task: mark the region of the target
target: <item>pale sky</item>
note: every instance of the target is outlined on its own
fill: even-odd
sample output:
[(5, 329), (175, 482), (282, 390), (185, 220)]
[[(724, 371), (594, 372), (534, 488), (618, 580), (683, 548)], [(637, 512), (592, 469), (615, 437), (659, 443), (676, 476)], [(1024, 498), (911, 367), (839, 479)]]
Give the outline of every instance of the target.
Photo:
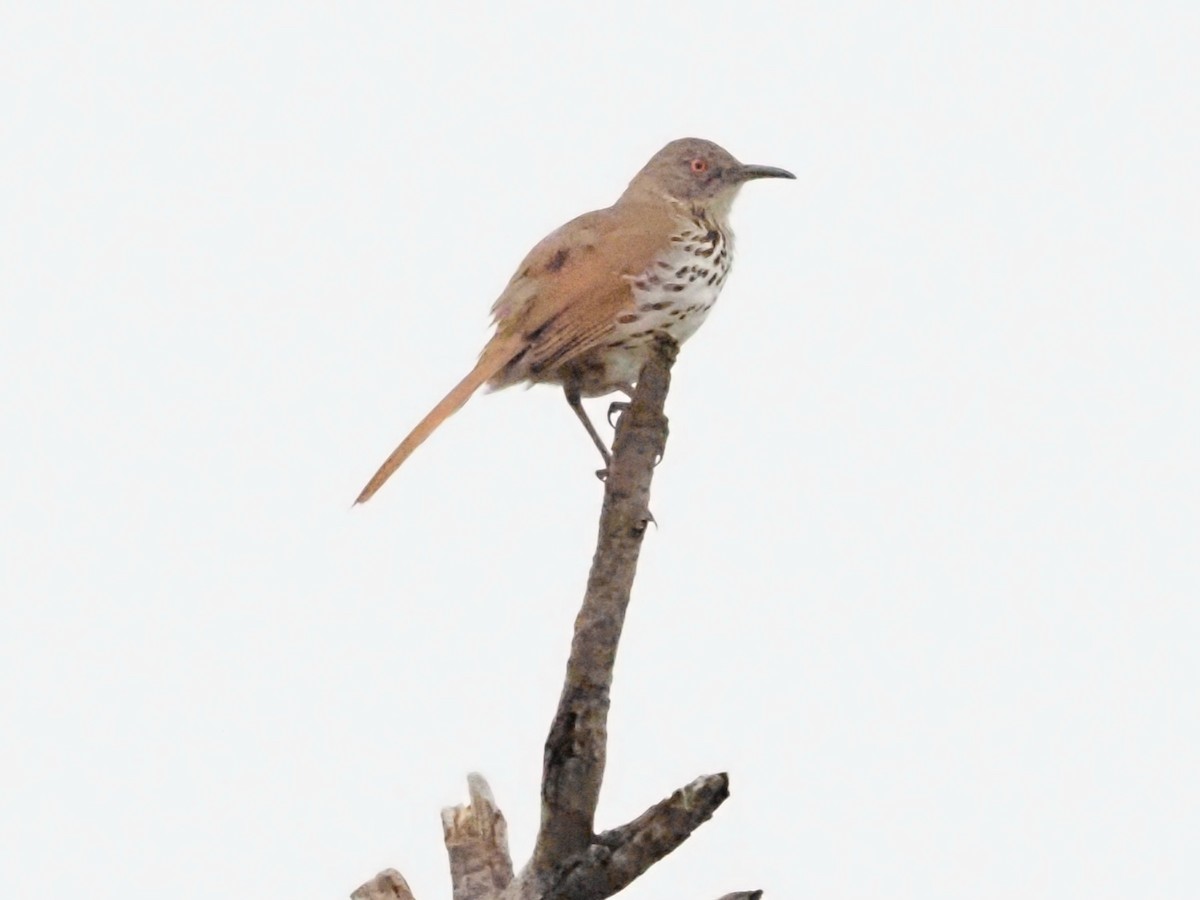
[(507, 816), (516, 864), (527, 860), (537, 821), (541, 756), (593, 547), (600, 494), (594, 449), (554, 388), (480, 395), (441, 429), (364, 509), (347, 507), (385, 454), (470, 366), (487, 336), (488, 308), (527, 249), (561, 221), (612, 202), (655, 149), (681, 135), (712, 138), (745, 161), (788, 167), (797, 181), (750, 183), (734, 209), (738, 259), (718, 306), (679, 359), (668, 405), (671, 433), (615, 677), (608, 770), (597, 825), (617, 826), (701, 773), (730, 772), (732, 795), (713, 820), (623, 896), (710, 900), (735, 889), (764, 888), (767, 898), (1195, 897), (1200, 821), (1200, 563), (1200, 303), (1200, 6), (1180, 3), (416, 4), (8, 4), (0, 15), (0, 413), (0, 895), (341, 898), (384, 866), (400, 868), (421, 900), (450, 897), (438, 810), (466, 799), (466, 773), (483, 772)]

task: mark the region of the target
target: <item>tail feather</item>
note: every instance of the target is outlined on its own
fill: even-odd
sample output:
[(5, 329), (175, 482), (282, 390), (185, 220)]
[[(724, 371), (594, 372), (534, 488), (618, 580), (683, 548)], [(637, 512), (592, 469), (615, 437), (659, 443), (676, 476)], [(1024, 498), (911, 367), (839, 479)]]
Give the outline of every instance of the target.
[(393, 451), (374, 474), (355, 500), (355, 504), (361, 504), (370, 499), (412, 453), (451, 415), (463, 406), (466, 402), (482, 385), (503, 368), (511, 358), (511, 352), (505, 352), (508, 348), (493, 341), (484, 351), (475, 367), (430, 411)]

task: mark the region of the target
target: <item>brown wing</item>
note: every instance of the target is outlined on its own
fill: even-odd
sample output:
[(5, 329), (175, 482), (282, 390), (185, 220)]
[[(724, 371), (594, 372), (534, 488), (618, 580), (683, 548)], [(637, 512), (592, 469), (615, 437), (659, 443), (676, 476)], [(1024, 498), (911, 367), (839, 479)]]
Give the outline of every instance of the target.
[(643, 273), (668, 242), (672, 224), (665, 208), (620, 205), (582, 215), (550, 234), (527, 255), (492, 309), (497, 329), (490, 345), (519, 343), (521, 350), (491, 382), (492, 387), (503, 387), (566, 365), (605, 341), (618, 316), (633, 308), (632, 279)]
[(359, 495), (355, 503), (367, 501), (426, 438), (486, 381), (494, 387), (504, 387), (565, 365), (605, 340), (616, 318), (633, 305), (631, 280), (643, 272), (668, 241), (672, 222), (664, 209), (624, 205), (585, 214), (554, 231), (529, 253), (492, 309), (497, 331), (483, 351), (475, 368), (430, 411), (384, 462)]

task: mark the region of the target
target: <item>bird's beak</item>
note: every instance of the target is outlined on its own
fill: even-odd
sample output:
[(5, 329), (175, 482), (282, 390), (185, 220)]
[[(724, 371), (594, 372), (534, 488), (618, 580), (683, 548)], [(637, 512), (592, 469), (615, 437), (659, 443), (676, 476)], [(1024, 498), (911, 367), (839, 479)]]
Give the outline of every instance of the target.
[(730, 172), (731, 180), (737, 183), (763, 178), (780, 178), (795, 179), (795, 175), (785, 169), (764, 165), (744, 164)]

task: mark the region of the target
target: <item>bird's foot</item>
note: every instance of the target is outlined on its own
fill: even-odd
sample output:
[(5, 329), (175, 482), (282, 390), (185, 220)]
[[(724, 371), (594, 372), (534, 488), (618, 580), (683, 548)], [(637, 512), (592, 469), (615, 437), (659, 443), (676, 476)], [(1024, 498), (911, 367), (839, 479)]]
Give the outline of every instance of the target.
[(615, 430), (616, 424), (613, 420), (614, 415), (622, 414), (626, 412), (631, 408), (631, 404), (626, 401), (613, 401), (609, 406), (607, 416), (608, 425)]

